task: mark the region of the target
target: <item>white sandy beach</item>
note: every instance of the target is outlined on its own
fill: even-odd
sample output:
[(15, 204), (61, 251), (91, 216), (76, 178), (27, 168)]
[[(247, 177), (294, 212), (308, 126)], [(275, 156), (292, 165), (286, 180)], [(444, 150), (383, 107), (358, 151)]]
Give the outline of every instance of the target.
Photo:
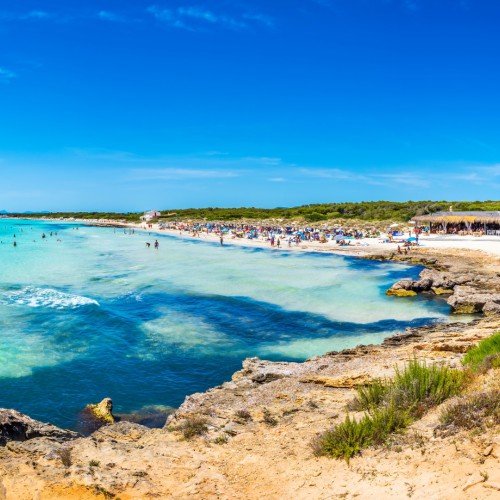
[[(341, 246), (332, 241), (321, 243), (316, 241), (302, 242), (297, 246), (294, 242), (290, 247), (284, 238), (280, 248), (270, 246), (270, 242), (263, 239), (253, 239), (239, 238), (229, 234), (224, 237), (224, 245), (233, 245), (263, 248), (268, 248), (274, 251), (286, 250), (296, 251), (348, 253), (371, 253), (378, 250), (385, 252), (390, 250), (397, 251), (398, 241), (401, 245), (406, 237), (397, 237), (394, 243), (385, 243), (386, 238), (363, 238), (359, 240), (351, 240), (351, 244), (347, 246)], [(496, 257), (500, 257), (500, 236), (475, 236), (435, 235), (419, 235), (419, 248), (466, 250), (482, 251)], [(151, 229), (145, 229), (144, 224), (127, 223), (121, 225), (146, 232), (151, 234), (150, 243), (154, 243), (153, 234), (167, 234), (182, 238), (191, 239), (195, 238), (212, 242), (220, 243), (220, 235), (212, 233), (201, 233), (197, 236), (193, 236), (191, 232), (168, 229), (162, 229), (155, 223)], [(98, 225), (104, 221), (81, 221)], [(404, 233), (408, 234), (410, 227)], [(105, 221), (109, 223), (114, 221)]]

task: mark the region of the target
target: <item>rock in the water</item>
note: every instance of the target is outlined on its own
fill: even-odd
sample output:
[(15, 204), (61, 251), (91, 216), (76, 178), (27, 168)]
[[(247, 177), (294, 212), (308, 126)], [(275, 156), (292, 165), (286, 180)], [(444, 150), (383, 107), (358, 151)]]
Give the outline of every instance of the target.
[(390, 289), (386, 291), (386, 295), (391, 296), (405, 297), (410, 296), (414, 296), (418, 293), (412, 290), (408, 290), (401, 288), (395, 288), (391, 287)]
[(114, 423), (115, 419), (112, 413), (113, 408), (113, 404), (111, 398), (104, 398), (100, 403), (96, 404), (92, 404), (87, 406), (94, 416), (103, 421), (107, 423)]
[(116, 422), (117, 420), (112, 413), (113, 405), (111, 398), (105, 398), (100, 403), (87, 405), (82, 411), (80, 415), (79, 430), (86, 435), (90, 434), (104, 425), (112, 424)]
[(8, 441), (24, 441), (39, 437), (46, 437), (55, 441), (62, 442), (82, 437), (77, 433), (69, 430), (64, 430), (50, 424), (40, 422), (33, 419), (14, 410), (4, 409), (0, 409), (0, 446), (5, 446)]

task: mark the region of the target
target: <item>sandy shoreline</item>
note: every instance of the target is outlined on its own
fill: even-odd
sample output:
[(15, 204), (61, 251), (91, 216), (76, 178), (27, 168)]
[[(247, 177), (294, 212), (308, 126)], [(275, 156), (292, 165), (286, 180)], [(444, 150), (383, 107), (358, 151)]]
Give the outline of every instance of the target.
[[(266, 248), (273, 251), (287, 251), (323, 252), (343, 254), (366, 255), (372, 255), (376, 253), (384, 254), (397, 252), (398, 242), (402, 246), (403, 237), (397, 237), (395, 243), (385, 243), (385, 238), (363, 238), (359, 240), (353, 240), (349, 246), (341, 246), (332, 241), (321, 243), (316, 241), (302, 242), (298, 245), (294, 243), (289, 247), (287, 241), (283, 240), (280, 248), (272, 247), (269, 242), (262, 239), (246, 239), (229, 235), (224, 237), (224, 245), (232, 245), (257, 248)], [(419, 247), (414, 247), (411, 251), (430, 249), (443, 250), (449, 249), (458, 250), (470, 250), (484, 252), (495, 257), (500, 257), (500, 236), (483, 236), (479, 237), (471, 236), (437, 235), (419, 235)], [(193, 236), (190, 232), (170, 229), (160, 229), (157, 223), (151, 228), (145, 228), (143, 224), (137, 223), (120, 223), (113, 221), (90, 221), (80, 220), (75, 222), (96, 226), (111, 226), (128, 228), (153, 234), (165, 234), (185, 239), (197, 239), (219, 244), (220, 236), (213, 233), (202, 233), (198, 236)]]
[[(357, 240), (351, 240), (351, 244), (347, 246), (341, 246), (329, 240), (325, 244), (317, 241), (301, 241), (299, 245), (293, 243), (290, 247), (286, 239), (281, 240), (281, 248), (271, 247), (270, 242), (260, 238), (256, 239), (239, 238), (229, 234), (224, 236), (224, 245), (269, 249), (273, 251), (294, 251), (330, 253), (348, 255), (368, 256), (378, 254), (385, 255), (398, 254), (398, 245), (403, 246), (403, 242), (411, 227), (407, 227), (403, 232), (405, 236), (396, 237), (394, 243), (386, 243), (387, 237), (383, 236), (376, 238), (364, 238)], [(482, 236), (430, 235), (420, 234), (419, 239), (419, 246), (411, 248), (411, 253), (419, 251), (436, 251), (440, 253), (450, 250), (454, 252), (462, 250), (467, 252), (471, 251), (486, 254), (491, 257), (500, 258), (500, 236)], [(196, 239), (213, 243), (220, 244), (220, 238), (218, 234), (204, 232), (194, 237), (191, 232), (162, 228), (157, 223), (151, 228), (147, 228), (144, 223), (133, 223), (99, 219), (64, 219), (63, 222), (83, 224), (88, 226), (126, 228), (136, 231), (151, 234), (150, 238), (145, 238), (145, 242), (154, 243), (153, 235), (167, 235), (182, 239)], [(41, 218), (25, 218), (29, 220), (52, 221), (61, 221), (61, 219)]]

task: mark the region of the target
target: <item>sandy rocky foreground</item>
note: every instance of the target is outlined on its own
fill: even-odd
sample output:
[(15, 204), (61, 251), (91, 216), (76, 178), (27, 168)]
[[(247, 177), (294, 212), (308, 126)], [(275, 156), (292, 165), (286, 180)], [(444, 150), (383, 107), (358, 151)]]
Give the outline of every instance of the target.
[[(207, 392), (189, 396), (163, 429), (150, 429), (128, 422), (106, 425), (87, 438), (34, 421), (12, 410), (0, 410), (0, 499), (83, 499), (102, 498), (139, 499), (160, 498), (247, 499), (408, 498), (447, 499), (500, 498), (500, 439), (497, 428), (482, 434), (462, 433), (449, 437), (434, 436), (441, 408), (429, 413), (387, 447), (367, 450), (349, 463), (314, 456), (309, 443), (315, 435), (345, 418), (347, 402), (353, 397), (355, 386), (377, 377), (391, 376), (396, 366), (415, 354), (429, 360), (459, 366), (462, 355), (471, 346), (500, 329), (500, 259), (476, 252), (426, 250), (413, 251), (409, 256), (381, 255), (364, 255), (373, 259), (390, 258), (425, 263), (430, 268), (423, 272), (419, 281), (395, 284), (392, 292), (441, 293), (446, 290), (454, 292), (448, 300), (455, 309), (464, 312), (484, 312), (473, 321), (411, 329), (389, 338), (382, 344), (328, 353), (302, 363), (271, 363), (254, 358), (245, 360), (241, 371), (234, 374), (232, 380)], [(189, 441), (183, 440), (179, 431), (170, 431), (187, 417), (204, 415), (210, 422), (209, 433)], [(498, 370), (483, 377), (481, 388), (500, 388)], [(250, 419), (238, 417), (237, 410), (249, 411)]]

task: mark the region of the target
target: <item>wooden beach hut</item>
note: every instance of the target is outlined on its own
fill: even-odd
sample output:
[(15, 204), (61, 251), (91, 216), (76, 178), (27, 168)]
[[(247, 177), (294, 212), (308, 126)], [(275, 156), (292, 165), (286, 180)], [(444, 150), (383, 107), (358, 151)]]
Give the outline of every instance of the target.
[(431, 214), (415, 216), (412, 220), (421, 226), (428, 226), (432, 232), (439, 232), (459, 234), (479, 234), (496, 235), (500, 236), (500, 211), (464, 211), (460, 212), (451, 211), (447, 212), (438, 212)]

